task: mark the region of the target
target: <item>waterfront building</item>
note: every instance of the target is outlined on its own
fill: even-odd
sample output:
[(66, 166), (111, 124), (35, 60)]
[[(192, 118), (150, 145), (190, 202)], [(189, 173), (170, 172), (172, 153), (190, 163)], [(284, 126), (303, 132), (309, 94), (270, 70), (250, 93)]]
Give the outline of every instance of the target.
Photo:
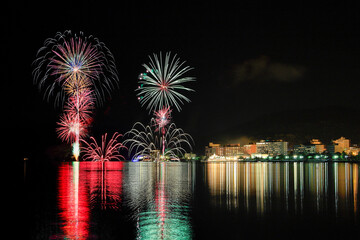
[(224, 144), (226, 145), (219, 144), (215, 144), (211, 142), (210, 141), (209, 146), (205, 146), (205, 156), (209, 158), (211, 156), (216, 156), (225, 158), (230, 159), (237, 159), (242, 157), (246, 155), (246, 156), (249, 154), (244, 153), (244, 148), (239, 144)]
[(316, 153), (320, 153), (320, 154), (324, 152), (325, 151), (326, 151), (325, 145), (323, 144), (322, 143), (319, 139), (312, 139), (311, 141), (310, 139), (310, 144), (315, 145), (315, 151)]
[(243, 146), (244, 152), (245, 152), (250, 155), (255, 154), (257, 151), (256, 144), (248, 144)]
[(288, 151), (288, 142), (283, 141), (281, 140), (275, 141), (261, 140), (261, 141), (256, 143), (256, 153), (263, 154), (268, 154), (271, 156), (282, 155), (286, 155)]
[(333, 142), (335, 145), (335, 152), (337, 152), (341, 153), (345, 151), (346, 152), (348, 152), (350, 149), (350, 140), (343, 137), (342, 137), (338, 139), (333, 141)]
[(335, 144), (329, 144), (329, 146), (328, 144), (326, 148), (328, 153), (333, 154), (335, 153)]
[(336, 140), (333, 140), (333, 143), (327, 146), (327, 150), (328, 152), (333, 154), (336, 153), (343, 153), (341, 152), (349, 153), (350, 151), (350, 140), (343, 137), (340, 138)]
[(260, 140), (262, 141), (256, 143), (256, 153), (261, 154), (268, 154), (269, 152), (269, 142), (264, 140)]
[(302, 145), (295, 145), (294, 148), (294, 154), (313, 154), (317, 153), (316, 149), (316, 145), (306, 145), (300, 144)]
[(205, 156), (207, 157), (211, 156), (215, 154), (215, 155), (219, 156), (220, 152), (220, 144), (215, 144), (211, 142), (210, 142), (208, 147), (207, 145), (205, 148)]
[(352, 148), (351, 146), (348, 154), (354, 156), (355, 156), (359, 155), (360, 149), (358, 146), (352, 146)]

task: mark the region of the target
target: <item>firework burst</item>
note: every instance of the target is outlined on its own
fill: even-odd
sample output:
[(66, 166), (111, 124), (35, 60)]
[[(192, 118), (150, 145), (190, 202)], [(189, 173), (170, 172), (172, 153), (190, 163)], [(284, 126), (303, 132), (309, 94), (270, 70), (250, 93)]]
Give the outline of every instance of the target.
[(85, 123), (90, 121), (92, 112), (93, 109), (94, 111), (94, 99), (91, 91), (82, 91), (77, 94), (70, 97), (69, 98), (64, 108), (64, 111), (68, 114), (74, 118), (77, 118)]
[[(123, 142), (128, 148), (130, 157), (131, 153), (133, 155), (132, 159), (136, 159), (140, 157), (147, 158), (155, 160), (175, 159), (179, 160), (179, 157), (183, 156), (186, 151), (185, 147), (186, 148), (192, 149), (191, 143), (193, 140), (191, 136), (183, 131), (181, 128), (177, 128), (174, 123), (170, 124), (164, 136), (159, 136), (156, 132), (154, 127), (156, 124), (156, 120), (152, 118), (150, 125), (145, 126), (139, 122), (135, 123), (132, 129), (123, 135), (129, 137)], [(166, 149), (161, 154), (162, 149)]]
[(158, 55), (154, 54), (152, 59), (149, 55), (150, 60), (149, 64), (143, 64), (147, 72), (139, 74), (139, 87), (136, 89), (138, 98), (142, 106), (146, 105), (150, 113), (153, 110), (157, 111), (165, 107), (175, 106), (179, 112), (181, 109), (180, 104), (186, 102), (190, 102), (190, 100), (182, 94), (178, 92), (179, 90), (192, 91), (192, 89), (182, 86), (183, 83), (195, 81), (195, 77), (186, 77), (185, 74), (192, 69), (188, 66), (184, 67), (185, 62), (181, 62), (175, 55), (172, 59), (169, 52), (165, 54), (165, 59), (163, 59), (162, 54)]
[(57, 123), (59, 126), (56, 130), (60, 139), (65, 142), (71, 143), (74, 142), (79, 142), (79, 139), (87, 135), (87, 126), (86, 122), (80, 121), (70, 113), (65, 113), (60, 116), (60, 121)]
[(92, 89), (92, 83), (87, 77), (83, 76), (79, 75), (81, 76), (74, 76), (71, 80), (67, 81), (63, 84), (63, 88), (64, 90), (68, 96), (72, 96), (80, 94), (83, 92), (92, 92), (91, 87)]
[(112, 137), (108, 142), (107, 139), (107, 133), (105, 133), (102, 137), (101, 145), (99, 145), (93, 137), (90, 138), (91, 142), (91, 143), (86, 142), (85, 140), (81, 140), (86, 146), (82, 147), (83, 153), (84, 151), (83, 159), (85, 160), (96, 161), (104, 161), (117, 160), (124, 159), (124, 158), (119, 152), (121, 148), (127, 148), (119, 142), (117, 140), (118, 137), (122, 136), (122, 135), (116, 132), (115, 132)]
[(76, 88), (84, 84), (77, 84), (77, 81), (86, 81), (87, 88), (90, 88), (96, 96), (96, 100), (102, 102), (106, 95), (109, 95), (111, 91), (118, 82), (117, 73), (113, 56), (105, 44), (92, 36), (85, 37), (83, 33), (75, 34), (68, 30), (63, 33), (58, 32), (54, 38), (45, 39), (44, 46), (40, 48), (37, 54), (37, 58), (33, 63), (35, 67), (33, 71), (34, 82), (43, 93), (45, 98), (49, 101), (51, 97), (55, 96), (55, 104), (64, 103), (69, 88), (72, 93), (75, 84)]
[(156, 125), (157, 127), (155, 131), (162, 131), (163, 134), (165, 134), (165, 127), (170, 123), (171, 119), (171, 115), (172, 109), (171, 111), (170, 107), (163, 108), (158, 111), (155, 111), (154, 113)]
[(89, 126), (92, 121), (91, 113), (94, 108), (95, 102), (102, 103), (102, 99), (110, 93), (118, 81), (114, 58), (108, 48), (96, 38), (92, 36), (85, 37), (83, 33), (73, 34), (70, 30), (63, 33), (58, 32), (54, 38), (46, 39), (42, 48), (40, 48), (37, 54), (37, 58), (33, 63), (35, 67), (33, 72), (34, 78), (34, 82), (44, 94), (44, 98), (48, 100), (54, 96), (55, 98), (55, 105), (60, 103), (62, 107), (65, 101), (64, 113), (60, 118), (57, 130), (59, 138), (63, 141), (72, 142), (74, 158), (77, 160), (80, 153), (80, 140), (87, 134)]

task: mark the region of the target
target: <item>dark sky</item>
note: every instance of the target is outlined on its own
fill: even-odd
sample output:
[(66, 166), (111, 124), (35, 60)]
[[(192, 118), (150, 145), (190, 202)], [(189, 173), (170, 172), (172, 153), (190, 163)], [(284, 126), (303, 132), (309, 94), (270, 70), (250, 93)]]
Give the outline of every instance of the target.
[[(93, 134), (118, 131), (123, 134), (137, 121), (148, 122), (150, 118), (148, 112), (138, 104), (134, 91), (137, 85), (137, 75), (143, 71), (141, 64), (148, 62), (147, 56), (152, 53), (171, 51), (195, 69), (188, 74), (197, 78), (197, 82), (187, 85), (197, 92), (186, 94), (193, 102), (184, 105), (181, 113), (174, 111), (173, 118), (175, 123), (194, 137), (196, 152), (202, 153), (205, 145), (210, 141), (230, 141), (244, 135), (258, 137), (267, 134), (293, 134), (305, 126), (311, 125), (308, 129), (323, 129), (320, 135), (335, 138), (343, 132), (354, 139), (360, 134), (356, 123), (359, 118), (360, 42), (360, 8), (358, 4), (339, 2), (330, 6), (328, 2), (307, 4), (297, 1), (289, 1), (288, 5), (278, 4), (273, 2), (237, 1), (235, 5), (225, 1), (207, 1), (203, 3), (166, 1), (129, 2), (83, 1), (55, 1), (47, 4), (22, 1), (11, 3), (5, 16), (6, 43), (3, 47), (9, 60), (5, 77), (15, 91), (22, 101), (10, 106), (10, 111), (22, 122), (15, 126), (24, 142), (25, 154), (31, 152), (34, 144), (38, 146), (58, 143), (55, 132), (56, 122), (60, 111), (45, 101), (32, 83), (32, 62), (45, 39), (54, 36), (56, 32), (70, 29), (74, 32), (82, 31), (87, 35), (93, 35), (105, 43), (114, 55), (120, 80), (120, 88), (113, 91), (113, 98), (96, 111)], [(330, 111), (344, 115), (329, 123)], [(341, 131), (332, 133), (335, 128)], [(341, 123), (344, 129), (338, 128)]]

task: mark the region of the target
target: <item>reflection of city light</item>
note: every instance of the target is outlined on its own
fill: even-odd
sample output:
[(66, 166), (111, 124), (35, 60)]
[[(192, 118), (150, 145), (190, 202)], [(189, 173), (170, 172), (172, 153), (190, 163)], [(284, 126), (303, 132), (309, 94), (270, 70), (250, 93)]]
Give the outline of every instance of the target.
[[(328, 196), (330, 192), (334, 192), (335, 196), (334, 200), (335, 210), (338, 212), (340, 206), (354, 205), (354, 212), (357, 213), (358, 196), (358, 182), (359, 180), (357, 164), (344, 163), (296, 163), (271, 163), (257, 162), (253, 163), (231, 162), (207, 162), (207, 181), (213, 204), (218, 205), (226, 204), (226, 208), (238, 208), (242, 206), (238, 204), (240, 199), (244, 199), (244, 206), (246, 211), (256, 211), (260, 216), (275, 207), (270, 202), (278, 204), (279, 208), (283, 208), (287, 211), (294, 209), (296, 213), (303, 214), (304, 202), (313, 203), (313, 205), (306, 204), (315, 211), (328, 211), (329, 201)], [(329, 171), (329, 164), (334, 168), (334, 171)], [(225, 197), (226, 201), (222, 201)]]
[(358, 194), (359, 176), (359, 168), (358, 164), (354, 164), (353, 169), (353, 177), (352, 175), (353, 181), (353, 194), (354, 208), (354, 212), (355, 216), (356, 216), (358, 209)]

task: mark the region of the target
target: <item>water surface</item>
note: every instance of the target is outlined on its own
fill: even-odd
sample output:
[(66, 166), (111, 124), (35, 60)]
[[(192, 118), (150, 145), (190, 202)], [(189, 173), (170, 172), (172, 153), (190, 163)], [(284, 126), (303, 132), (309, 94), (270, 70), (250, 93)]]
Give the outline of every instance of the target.
[(26, 205), (28, 216), (28, 232), (31, 239), (205, 239), (212, 238), (249, 239), (266, 238), (289, 239), (338, 237), (344, 239), (360, 235), (359, 212), (359, 165), (354, 163), (269, 163), (265, 162), (249, 163), (240, 162), (196, 163), (155, 163), (107, 162), (103, 164), (98, 162), (73, 162), (59, 164), (50, 168), (24, 167), (24, 174), (26, 193)]

